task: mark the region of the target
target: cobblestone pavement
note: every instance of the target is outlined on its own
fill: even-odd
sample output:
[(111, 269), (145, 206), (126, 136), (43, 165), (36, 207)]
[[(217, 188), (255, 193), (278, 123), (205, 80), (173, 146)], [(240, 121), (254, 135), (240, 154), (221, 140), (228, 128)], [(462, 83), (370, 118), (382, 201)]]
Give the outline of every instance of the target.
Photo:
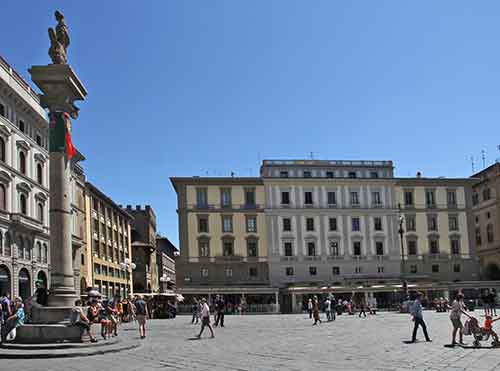
[[(200, 327), (190, 324), (190, 317), (180, 316), (173, 320), (157, 320), (148, 322), (149, 333), (141, 348), (113, 354), (81, 358), (61, 359), (0, 360), (0, 370), (128, 370), (182, 369), (187, 370), (425, 370), (500, 370), (500, 349), (478, 349), (446, 348), (442, 346), (450, 341), (450, 325), (447, 314), (424, 312), (433, 342), (429, 343), (404, 344), (403, 340), (409, 339), (412, 324), (407, 314), (383, 313), (365, 318), (342, 315), (334, 322), (311, 326), (312, 322), (304, 315), (226, 316), (226, 328), (216, 328), (216, 339), (210, 339), (208, 330), (200, 341), (192, 339)], [(138, 336), (134, 325), (127, 324), (121, 328), (120, 336), (130, 340)], [(466, 341), (471, 342), (471, 338), (466, 336)]]

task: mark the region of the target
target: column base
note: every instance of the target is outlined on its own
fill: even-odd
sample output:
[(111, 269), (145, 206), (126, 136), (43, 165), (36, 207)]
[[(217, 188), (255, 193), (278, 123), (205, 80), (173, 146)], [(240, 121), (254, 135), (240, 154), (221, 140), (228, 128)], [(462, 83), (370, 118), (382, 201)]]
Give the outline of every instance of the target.
[(75, 288), (52, 288), (48, 300), (48, 307), (73, 307), (75, 302), (79, 297), (74, 289)]
[(41, 306), (35, 303), (31, 308), (31, 322), (34, 324), (48, 324), (69, 323), (71, 312), (74, 306), (53, 306), (49, 307)]

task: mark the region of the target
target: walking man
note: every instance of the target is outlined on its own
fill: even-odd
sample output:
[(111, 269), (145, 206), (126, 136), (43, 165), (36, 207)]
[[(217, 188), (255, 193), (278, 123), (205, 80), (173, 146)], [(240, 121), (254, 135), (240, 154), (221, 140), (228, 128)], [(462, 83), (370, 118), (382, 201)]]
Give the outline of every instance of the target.
[(428, 334), (426, 325), (423, 318), (422, 307), (421, 301), (423, 294), (419, 292), (411, 308), (410, 312), (413, 318), (414, 326), (411, 343), (416, 343), (416, 338), (418, 327), (421, 326), (424, 333), (425, 338), (427, 342), (432, 342)]
[(325, 311), (327, 319), (327, 321), (331, 321), (331, 303), (330, 298), (327, 298), (325, 301), (324, 306), (325, 304)]
[(191, 308), (192, 312), (192, 322), (190, 323), (194, 324), (196, 320), (196, 324), (198, 324), (199, 320), (199, 304), (197, 299), (195, 297), (194, 299), (194, 303), (193, 303)]
[(207, 303), (205, 298), (201, 298), (201, 328), (200, 332), (197, 336), (197, 338), (201, 338), (201, 336), (206, 326), (208, 327), (211, 333), (211, 338), (215, 337), (213, 329), (210, 323), (210, 309)]
[(146, 336), (146, 327), (145, 327), (148, 315), (148, 311), (147, 306), (142, 296), (139, 296), (135, 303), (135, 315), (139, 325), (139, 334), (141, 339), (144, 339)]
[(216, 312), (216, 318), (214, 326), (217, 327), (220, 322), (220, 327), (224, 327), (224, 323), (225, 305), (224, 301), (221, 296), (217, 295), (216, 298), (215, 306)]
[(312, 325), (317, 325), (318, 321), (320, 323), (322, 323), (319, 312), (319, 302), (317, 296), (314, 296), (313, 306), (313, 310), (314, 324)]
[(365, 318), (366, 318), (365, 304), (364, 300), (361, 300), (360, 303), (360, 307), (359, 318), (361, 318), (362, 313)]
[(313, 303), (311, 297), (308, 301), (308, 305), (307, 303), (309, 315), (310, 320), (312, 318), (313, 308)]

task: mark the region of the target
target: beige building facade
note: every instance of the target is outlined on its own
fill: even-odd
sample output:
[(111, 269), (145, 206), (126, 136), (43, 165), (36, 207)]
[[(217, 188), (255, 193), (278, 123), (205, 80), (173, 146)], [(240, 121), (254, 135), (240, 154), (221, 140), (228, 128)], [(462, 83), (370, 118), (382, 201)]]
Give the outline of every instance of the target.
[(480, 172), (472, 176), (474, 181), (473, 188), (473, 212), (475, 227), (474, 234), (481, 266), (481, 270), (482, 278), (488, 280), (500, 280), (500, 163), (497, 162)]
[(267, 232), (264, 211), (265, 198), (263, 182), (260, 178), (170, 178), (178, 196), (179, 231), (180, 239), (180, 255), (176, 260), (177, 287), (184, 296), (221, 294), (225, 296), (227, 302), (236, 305), (243, 302), (250, 306), (267, 305), (271, 306), (278, 304), (277, 290), (269, 287)]
[(103, 295), (109, 297), (116, 295), (123, 297), (133, 294), (132, 285), (132, 268), (130, 264), (125, 267), (123, 263), (131, 260), (132, 253), (131, 242), (131, 223), (133, 218), (94, 185), (87, 181), (85, 188), (86, 232), (86, 240), (84, 252), (81, 256), (81, 276), (80, 291), (84, 296), (84, 288), (95, 288)]

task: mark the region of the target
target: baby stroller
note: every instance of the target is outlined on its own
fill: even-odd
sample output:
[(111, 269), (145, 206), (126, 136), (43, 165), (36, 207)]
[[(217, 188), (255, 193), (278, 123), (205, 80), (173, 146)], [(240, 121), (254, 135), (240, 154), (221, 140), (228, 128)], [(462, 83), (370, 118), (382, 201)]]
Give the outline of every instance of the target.
[[(465, 322), (463, 331), (464, 335), (471, 335), (474, 337), (473, 346), (476, 347), (480, 347), (482, 341), (488, 341), (491, 335), (496, 339), (496, 334), (493, 330), (489, 331), (482, 328), (479, 324), (478, 320), (470, 315), (469, 319)], [(490, 346), (496, 347), (500, 346), (500, 343), (494, 339)]]

